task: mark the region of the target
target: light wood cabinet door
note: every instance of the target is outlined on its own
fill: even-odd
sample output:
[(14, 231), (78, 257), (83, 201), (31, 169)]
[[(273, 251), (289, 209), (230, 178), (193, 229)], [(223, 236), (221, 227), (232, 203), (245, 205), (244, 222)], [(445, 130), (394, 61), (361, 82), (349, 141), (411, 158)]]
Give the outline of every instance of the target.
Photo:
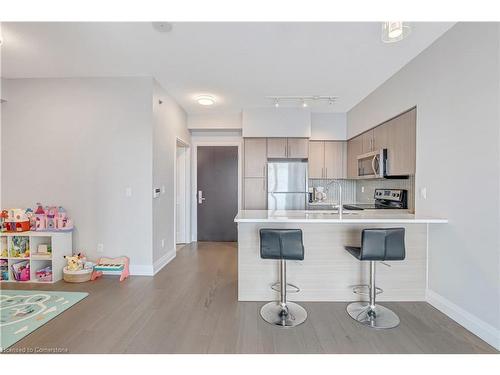
[(288, 146), (287, 157), (290, 158), (306, 159), (309, 155), (309, 143), (308, 139), (304, 138), (288, 138)]
[(325, 143), (324, 141), (310, 141), (309, 144), (308, 172), (309, 178), (313, 178), (320, 179), (324, 177), (324, 157), (325, 151), (324, 147)]
[(324, 141), (324, 153), (325, 177), (329, 179), (338, 178), (346, 178), (345, 168), (345, 164), (346, 142), (340, 141)]
[(347, 178), (358, 178), (358, 166), (357, 157), (363, 153), (363, 140), (361, 135), (351, 139), (347, 143)]
[(360, 135), (362, 143), (362, 152), (360, 153), (366, 153), (370, 152), (374, 150), (373, 143), (374, 138), (373, 135), (374, 134), (373, 130), (370, 130)]
[(287, 138), (267, 138), (267, 158), (287, 158)]
[(267, 209), (267, 193), (266, 178), (244, 178), (244, 205), (245, 209), (250, 210), (263, 210)]
[(415, 137), (416, 117), (416, 110), (413, 109), (388, 122), (389, 139), (388, 143), (387, 174), (392, 175), (406, 175), (415, 173), (415, 153), (416, 141)]
[(266, 138), (246, 138), (244, 142), (244, 177), (266, 177), (267, 153), (267, 142)]

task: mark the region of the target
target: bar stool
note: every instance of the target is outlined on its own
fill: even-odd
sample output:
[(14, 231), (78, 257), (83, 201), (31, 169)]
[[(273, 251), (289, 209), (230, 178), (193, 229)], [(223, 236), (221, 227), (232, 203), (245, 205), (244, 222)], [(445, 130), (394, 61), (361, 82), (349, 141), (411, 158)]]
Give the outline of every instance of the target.
[[(399, 317), (391, 310), (376, 303), (376, 297), (382, 290), (376, 287), (375, 275), (376, 267), (376, 261), (399, 261), (405, 259), (405, 245), (404, 240), (405, 232), (405, 228), (390, 228), (388, 229), (363, 229), (361, 239), (361, 247), (346, 246), (345, 249), (353, 256), (361, 261), (370, 261), (370, 269), (369, 302), (353, 302), (347, 305), (347, 313), (355, 320), (371, 328), (384, 329), (393, 328), (398, 326), (400, 322)], [(363, 294), (358, 292), (354, 290), (354, 293)]]
[(287, 301), (287, 285), (298, 291), (297, 287), (287, 283), (286, 276), (286, 260), (304, 260), (304, 250), (302, 238), (302, 231), (298, 229), (260, 229), (260, 230), (260, 255), (262, 259), (275, 259), (280, 261), (280, 281), (271, 287), (275, 290), (279, 290), (280, 297), (279, 301), (273, 301), (266, 304), (261, 308), (260, 313), (261, 317), (268, 323), (281, 327), (294, 327), (304, 322), (307, 317), (307, 312), (303, 307), (295, 303)]

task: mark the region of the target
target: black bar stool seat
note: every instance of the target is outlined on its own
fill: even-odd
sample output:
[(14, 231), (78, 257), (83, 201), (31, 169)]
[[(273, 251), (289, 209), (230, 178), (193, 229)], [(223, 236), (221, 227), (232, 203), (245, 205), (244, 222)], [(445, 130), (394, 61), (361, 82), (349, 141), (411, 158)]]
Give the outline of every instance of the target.
[(307, 317), (307, 312), (303, 307), (295, 303), (287, 301), (287, 288), (286, 273), (286, 260), (291, 260), (300, 261), (304, 259), (304, 249), (301, 229), (267, 229), (263, 228), (259, 230), (260, 238), (260, 255), (262, 259), (272, 259), (280, 261), (280, 279), (279, 283), (272, 285), (279, 285), (280, 300), (267, 303), (261, 309), (260, 313), (262, 318), (269, 323), (281, 327), (294, 327), (304, 322)]
[(347, 305), (346, 309), (349, 315), (355, 320), (369, 327), (381, 329), (393, 328), (399, 325), (400, 321), (399, 317), (391, 310), (383, 306), (376, 303), (376, 296), (380, 290), (376, 287), (375, 276), (375, 266), (377, 261), (400, 261), (405, 259), (405, 244), (404, 240), (405, 232), (405, 228), (391, 228), (385, 229), (378, 228), (374, 229), (364, 229), (362, 232), (360, 247), (349, 246), (345, 246), (346, 251), (356, 258), (361, 261), (370, 261), (370, 267), (369, 302), (353, 302)]

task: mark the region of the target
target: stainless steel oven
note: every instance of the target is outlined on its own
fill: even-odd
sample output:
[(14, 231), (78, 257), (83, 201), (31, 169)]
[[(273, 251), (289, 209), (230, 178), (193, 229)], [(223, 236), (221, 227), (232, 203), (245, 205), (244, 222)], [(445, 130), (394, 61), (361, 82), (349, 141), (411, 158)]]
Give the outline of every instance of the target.
[(358, 178), (384, 178), (386, 175), (387, 153), (387, 149), (381, 149), (374, 151), (357, 156), (357, 166), (358, 172), (357, 174)]

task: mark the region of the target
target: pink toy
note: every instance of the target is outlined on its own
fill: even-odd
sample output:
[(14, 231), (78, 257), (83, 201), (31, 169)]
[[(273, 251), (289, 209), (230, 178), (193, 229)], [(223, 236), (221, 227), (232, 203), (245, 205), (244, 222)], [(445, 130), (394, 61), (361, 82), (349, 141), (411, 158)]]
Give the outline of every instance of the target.
[(37, 208), (34, 213), (34, 230), (39, 231), (71, 231), (73, 228), (73, 224), (72, 220), (68, 216), (66, 211), (62, 206), (56, 207), (57, 206), (49, 207), (47, 206), (44, 208), (41, 203), (37, 203)]
[(129, 275), (129, 258), (124, 256), (125, 257), (111, 258), (106, 258), (104, 257), (100, 258), (94, 268), (91, 279), (92, 281), (99, 277), (103, 275), (104, 272), (112, 274), (117, 273), (121, 271), (120, 276), (120, 282), (126, 279)]

